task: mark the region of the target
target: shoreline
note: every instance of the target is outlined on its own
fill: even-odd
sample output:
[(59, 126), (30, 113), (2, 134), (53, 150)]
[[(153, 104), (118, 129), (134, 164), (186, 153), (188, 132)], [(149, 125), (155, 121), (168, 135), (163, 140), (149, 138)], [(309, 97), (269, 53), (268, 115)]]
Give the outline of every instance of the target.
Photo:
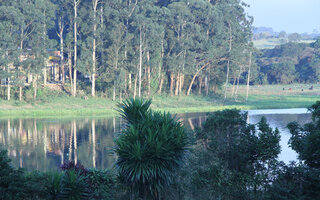
[[(239, 86), (239, 93), (236, 101), (234, 97), (230, 96), (225, 100), (223, 100), (223, 95), (219, 93), (214, 95), (209, 96), (201, 95), (202, 96), (195, 95), (185, 96), (187, 95), (173, 96), (165, 94), (161, 96), (157, 95), (151, 96), (152, 102), (151, 108), (156, 111), (168, 112), (176, 114), (204, 112), (212, 112), (225, 109), (256, 110), (277, 109), (307, 108), (320, 99), (320, 85), (314, 87), (314, 90), (303, 91), (299, 90), (291, 91), (283, 91), (283, 87), (287, 87), (287, 85), (266, 85), (261, 87), (255, 86), (251, 87), (248, 101), (245, 100), (246, 96), (246, 86)], [(41, 98), (34, 102), (20, 102), (16, 100), (7, 101), (2, 99), (0, 101), (0, 118), (89, 118), (98, 118), (118, 116), (117, 105), (120, 101), (113, 101), (104, 97), (89, 98), (85, 100), (79, 97), (61, 96), (49, 96)], [(294, 87), (299, 88), (307, 85), (294, 85)], [(230, 86), (227, 90), (231, 90)]]
[[(113, 108), (85, 108), (65, 109), (30, 108), (26, 109), (19, 107), (15, 109), (2, 109), (0, 106), (0, 119), (11, 118), (97, 118), (114, 117), (119, 115), (115, 105)], [(196, 113), (213, 112), (226, 109), (237, 109), (247, 111), (258, 111), (265, 110), (267, 111), (276, 109), (280, 110), (297, 109), (302, 109), (307, 110), (306, 108), (313, 103), (304, 103), (305, 106), (297, 105), (298, 106), (292, 105), (285, 107), (282, 105), (276, 105), (272, 106), (268, 105), (256, 105), (254, 106), (249, 104), (227, 105), (222, 105), (204, 106), (198, 107), (194, 106), (186, 107), (164, 107), (160, 108), (156, 106), (152, 106), (155, 111), (168, 112), (176, 114), (191, 113)]]

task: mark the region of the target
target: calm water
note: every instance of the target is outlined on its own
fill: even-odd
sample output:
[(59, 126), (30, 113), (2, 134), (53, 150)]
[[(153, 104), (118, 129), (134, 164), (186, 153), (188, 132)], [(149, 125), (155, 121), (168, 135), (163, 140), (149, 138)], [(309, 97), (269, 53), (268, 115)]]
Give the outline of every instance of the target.
[[(58, 168), (64, 161), (71, 160), (82, 163), (86, 167), (95, 167), (100, 169), (109, 168), (113, 166), (116, 157), (112, 152), (114, 145), (114, 139), (120, 131), (122, 121), (118, 118), (105, 118), (103, 119), (76, 119), (72, 120), (58, 119), (14, 119), (0, 120), (0, 149), (7, 149), (12, 162), (15, 167), (22, 167), (31, 170), (47, 171)], [(261, 110), (249, 111), (248, 121), (251, 123), (257, 123), (263, 115), (266, 117), (268, 122), (272, 128), (278, 127), (281, 133), (281, 141), (282, 151), (279, 159), (287, 163), (291, 160), (296, 160), (296, 153), (288, 147), (287, 143), (290, 137), (290, 135), (285, 127), (290, 121), (297, 121), (302, 124), (310, 121), (311, 115), (306, 113), (306, 109), (287, 109), (285, 110)], [(194, 113), (188, 114), (178, 115), (188, 130), (192, 130), (201, 125), (206, 119), (206, 113)]]

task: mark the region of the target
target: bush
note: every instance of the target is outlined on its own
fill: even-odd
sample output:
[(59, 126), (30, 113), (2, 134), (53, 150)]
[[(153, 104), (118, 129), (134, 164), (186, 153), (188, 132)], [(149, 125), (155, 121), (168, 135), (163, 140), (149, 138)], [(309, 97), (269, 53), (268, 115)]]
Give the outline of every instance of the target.
[(60, 169), (63, 171), (67, 171), (65, 172), (72, 170), (81, 175), (86, 176), (88, 172), (88, 168), (87, 170), (83, 165), (79, 163), (75, 164), (75, 162), (73, 161), (66, 161), (68, 162), (64, 162), (60, 167)]
[(272, 130), (263, 117), (257, 125), (247, 124), (247, 114), (234, 109), (232, 110), (226, 110), (215, 112), (209, 115), (202, 128), (195, 132), (197, 139), (194, 152), (186, 169), (187, 176), (184, 179), (188, 188), (185, 192), (185, 196), (194, 199), (262, 199), (265, 192), (265, 188), (269, 185), (273, 178), (272, 173), (274, 170), (274, 163), (278, 163), (276, 159), (281, 150), (279, 145), (280, 137), (278, 129)]
[(108, 170), (101, 171), (101, 170), (94, 169), (90, 169), (87, 176), (88, 178), (89, 191), (89, 195), (90, 199), (113, 199), (116, 194), (116, 188), (115, 190), (116, 183), (115, 178), (112, 172)]
[(290, 146), (298, 153), (299, 159), (305, 162), (309, 167), (314, 168), (320, 169), (320, 112), (320, 101), (318, 101), (308, 109), (312, 112), (312, 122), (306, 124), (302, 127), (296, 122), (290, 122), (287, 126), (292, 136), (289, 141)]
[(72, 169), (73, 170), (66, 171), (62, 177), (61, 184), (62, 188), (61, 189), (60, 196), (64, 199), (86, 199), (88, 195), (88, 190), (86, 181), (87, 177)]
[(26, 180), (24, 176), (23, 177), (24, 173), (21, 169), (17, 170), (16, 170), (8, 164), (12, 161), (8, 158), (6, 150), (1, 150), (0, 153), (0, 199), (10, 200), (13, 199), (25, 199), (27, 196), (26, 184)]
[(62, 179), (63, 173), (56, 171), (52, 171), (54, 172), (49, 172), (45, 174), (46, 176), (46, 180), (45, 189), (47, 196), (47, 198), (52, 200), (59, 199), (60, 195), (61, 195), (62, 185)]

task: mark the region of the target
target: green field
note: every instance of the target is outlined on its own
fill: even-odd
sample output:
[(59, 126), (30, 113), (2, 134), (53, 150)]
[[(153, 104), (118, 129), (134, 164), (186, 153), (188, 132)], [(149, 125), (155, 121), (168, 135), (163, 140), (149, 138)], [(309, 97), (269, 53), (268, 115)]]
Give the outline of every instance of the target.
[[(278, 45), (280, 45), (285, 43), (287, 42), (283, 42), (280, 40), (287, 40), (283, 38), (284, 39), (278, 38), (270, 38), (268, 39), (254, 40), (253, 42), (255, 47), (259, 49), (271, 49)], [(299, 43), (308, 43), (308, 44), (316, 41), (314, 40), (300, 40)]]
[[(153, 109), (163, 111), (174, 113), (197, 112), (209, 112), (228, 108), (249, 109), (293, 108), (308, 107), (320, 99), (320, 85), (315, 85), (313, 90), (307, 89), (312, 85), (295, 84), (297, 85), (277, 85), (255, 86), (251, 86), (250, 93), (248, 101), (245, 101), (246, 87), (240, 85), (237, 98), (230, 96), (232, 88), (228, 86), (228, 97), (226, 101), (221, 98), (221, 94), (217, 96), (197, 96), (193, 95), (189, 96), (154, 96), (152, 105)], [(55, 97), (45, 101), (39, 101), (35, 103), (21, 103), (17, 101), (10, 101), (0, 100), (0, 117), (4, 118), (9, 117), (23, 117), (21, 118), (40, 117), (101, 117), (117, 115), (116, 106), (118, 102), (109, 100), (104, 98), (90, 98), (86, 100), (79, 98), (66, 96), (62, 97)]]

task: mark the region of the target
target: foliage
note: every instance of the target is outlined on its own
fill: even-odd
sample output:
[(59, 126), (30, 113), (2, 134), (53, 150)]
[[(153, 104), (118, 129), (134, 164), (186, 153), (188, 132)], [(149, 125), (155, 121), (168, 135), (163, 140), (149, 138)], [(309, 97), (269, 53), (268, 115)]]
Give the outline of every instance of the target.
[(305, 162), (305, 164), (312, 168), (320, 169), (320, 131), (320, 105), (320, 101), (318, 101), (308, 109), (312, 112), (312, 122), (306, 124), (302, 127), (296, 122), (292, 122), (288, 124), (288, 129), (292, 135), (289, 141), (290, 146), (298, 153), (300, 159)]
[(21, 169), (15, 170), (9, 165), (10, 161), (7, 156), (7, 152), (2, 150), (0, 154), (0, 199), (8, 200), (33, 199), (48, 199), (52, 200), (65, 199), (116, 199), (116, 196), (120, 198), (122, 194), (116, 194), (115, 189), (120, 193), (121, 189), (115, 187), (117, 184), (114, 174), (110, 171), (102, 171), (94, 169), (87, 170), (81, 165), (76, 165), (71, 162), (65, 163), (63, 166), (63, 172), (57, 171), (42, 173), (37, 171), (27, 172)]
[[(309, 44), (301, 43), (290, 43), (279, 45), (272, 49), (261, 50), (260, 55), (257, 55), (257, 64), (259, 69), (260, 83), (267, 84), (265, 83), (274, 84), (286, 84), (295, 82), (304, 83), (315, 83), (319, 81), (319, 51), (317, 47), (317, 42)], [(264, 80), (266, 76), (267, 81)]]
[(312, 169), (304, 165), (292, 163), (287, 166), (282, 164), (278, 166), (277, 172), (276, 174), (276, 178), (273, 182), (268, 189), (268, 193), (265, 199), (274, 199), (285, 200), (290, 199), (295, 200), (302, 199), (311, 200), (320, 198), (319, 193), (320, 188), (318, 184), (320, 180), (320, 173), (319, 169)]
[(7, 151), (1, 149), (0, 154), (0, 198), (3, 199), (9, 199), (7, 200), (16, 199), (22, 199), (26, 197), (26, 191), (25, 189), (27, 185), (26, 186), (26, 181), (24, 177), (23, 176), (23, 171), (19, 169), (20, 170), (16, 170), (8, 164), (11, 162), (7, 155)]
[[(22, 0), (18, 2), (5, 0), (0, 2), (0, 17), (1, 21), (0, 32), (1, 39), (0, 48), (1, 53), (0, 64), (0, 78), (11, 86), (20, 86), (33, 85), (34, 93), (26, 91), (26, 100), (36, 99), (41, 93), (36, 91), (46, 78), (54, 83), (61, 82), (65, 86), (73, 83), (83, 90), (88, 93), (96, 90), (100, 93), (112, 93), (113, 99), (131, 96), (139, 90), (139, 96), (149, 96), (161, 87), (163, 92), (172, 93), (174, 87), (179, 89), (176, 95), (185, 93), (190, 81), (199, 68), (205, 64), (209, 65), (198, 76), (198, 86), (190, 84), (192, 88), (203, 88), (199, 81), (205, 78), (206, 88), (209, 83), (217, 85), (215, 90), (221, 86), (225, 76), (226, 58), (236, 64), (232, 65), (232, 71), (236, 71), (247, 62), (243, 59), (252, 48), (249, 43), (251, 32), (252, 17), (246, 15), (245, 9), (248, 5), (237, 0), (220, 1), (192, 0), (163, 1), (155, 0), (145, 1), (117, 0), (48, 0), (36, 1)], [(46, 60), (52, 54), (52, 50), (59, 50), (61, 54), (61, 63), (56, 63), (55, 70), (65, 74), (57, 80), (47, 68), (47, 76), (43, 72), (46, 66)], [(231, 41), (233, 49), (229, 51), (229, 41)], [(96, 80), (91, 77), (96, 77), (97, 87), (93, 86)], [(75, 69), (79, 72), (72, 75)], [(137, 87), (132, 86), (134, 82)]]
[(223, 110), (211, 114), (203, 125), (203, 128), (198, 130), (196, 133), (197, 140), (195, 152), (195, 156), (191, 159), (191, 163), (188, 170), (192, 172), (190, 183), (191, 195), (196, 199), (205, 199), (209, 198), (216, 199), (257, 199), (262, 198), (265, 189), (272, 180), (272, 173), (274, 164), (280, 152), (280, 148), (279, 144), (280, 138), (279, 131), (271, 129), (263, 117), (256, 126), (246, 123), (247, 113), (242, 113), (238, 110)]
[[(89, 199), (114, 199), (115, 195), (120, 195), (116, 193), (119, 192), (119, 189), (115, 187), (117, 183), (115, 179), (114, 175), (111, 171), (107, 170), (103, 170), (91, 169), (88, 171), (87, 178), (88, 178), (87, 183), (89, 186)], [(115, 190), (118, 189), (118, 191)]]
[(61, 170), (64, 171), (70, 171), (72, 170), (81, 175), (86, 176), (88, 172), (88, 168), (87, 170), (82, 164), (78, 163), (77, 164), (72, 160), (73, 161), (68, 161), (63, 163), (60, 167)]
[(126, 120), (127, 126), (116, 141), (116, 147), (115, 151), (118, 155), (118, 159), (116, 163), (119, 173), (121, 181), (130, 188), (132, 194), (142, 198), (160, 199), (163, 190), (172, 183), (174, 172), (179, 168), (182, 163), (188, 142), (184, 128), (180, 122), (168, 113), (152, 112), (149, 108), (151, 101), (138, 99), (136, 100), (130, 99), (119, 105), (121, 114)]
[(86, 185), (86, 179), (87, 177), (72, 169), (72, 170), (67, 171), (65, 172), (63, 178), (62, 176), (61, 184), (62, 188), (60, 193), (62, 198), (65, 199), (69, 199), (73, 200), (84, 199), (88, 196), (88, 193)]
[(57, 171), (54, 171), (46, 173), (46, 183), (44, 187), (45, 187), (45, 191), (48, 199), (54, 200), (59, 199), (59, 198), (61, 194), (62, 184), (61, 180), (62, 182), (63, 173)]

